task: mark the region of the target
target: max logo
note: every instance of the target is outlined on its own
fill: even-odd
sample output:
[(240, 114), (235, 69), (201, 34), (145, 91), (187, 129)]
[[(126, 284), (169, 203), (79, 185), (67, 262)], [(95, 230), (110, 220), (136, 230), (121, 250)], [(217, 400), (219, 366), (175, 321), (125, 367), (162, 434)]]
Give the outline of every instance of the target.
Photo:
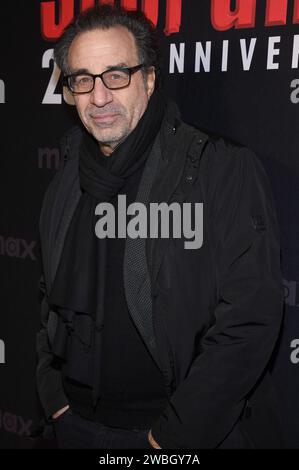
[[(211, 0), (211, 21), (213, 28), (219, 31), (224, 31), (234, 28), (238, 29), (245, 28), (254, 28), (256, 20), (256, 12), (257, 0), (235, 0), (234, 8), (231, 8), (232, 4), (231, 0)], [(57, 1), (41, 1), (41, 31), (45, 40), (55, 40), (60, 37), (64, 29), (72, 20), (75, 16), (75, 0), (61, 0)], [(266, 0), (265, 26), (286, 25), (289, 4), (293, 3), (293, 23), (299, 23), (299, 0), (293, 0), (292, 2), (288, 0)], [(164, 34), (168, 35), (179, 32), (181, 27), (182, 12), (183, 0), (165, 0), (162, 5), (166, 5)], [(158, 24), (159, 4), (159, 0), (141, 0), (141, 8), (145, 15), (156, 25)], [(115, 0), (80, 0), (80, 12), (94, 6), (96, 3), (103, 4), (114, 4)], [(128, 10), (133, 11), (138, 9), (138, 0), (121, 0), (120, 4)], [(188, 7), (188, 2), (184, 2), (184, 6)]]
[(28, 243), (25, 239), (18, 239), (11, 237), (6, 238), (0, 235), (0, 256), (6, 256), (18, 258), (22, 259), (29, 258), (34, 261), (37, 259), (33, 251), (36, 245), (36, 241), (32, 241)]
[(2, 412), (0, 409), (0, 429), (4, 429), (3, 430), (14, 434), (18, 434), (20, 436), (29, 436), (30, 434), (30, 428), (32, 424), (32, 420), (28, 420), (26, 423), (23, 418), (20, 416), (15, 415), (8, 412)]

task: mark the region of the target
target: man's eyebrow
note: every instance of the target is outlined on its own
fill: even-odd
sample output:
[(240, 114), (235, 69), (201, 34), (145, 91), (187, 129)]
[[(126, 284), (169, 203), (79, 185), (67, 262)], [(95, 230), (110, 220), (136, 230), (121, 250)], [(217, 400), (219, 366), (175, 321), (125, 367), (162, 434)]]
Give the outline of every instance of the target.
[[(112, 65), (108, 65), (104, 71), (116, 68), (123, 67), (128, 67), (127, 63), (123, 62)], [(84, 68), (80, 68), (78, 69), (74, 69), (70, 71), (70, 74), (78, 74), (91, 73), (88, 69)]]
[(112, 65), (108, 65), (107, 68), (107, 69), (111, 69), (121, 67), (128, 67), (128, 64), (124, 62), (123, 62), (116, 64)]
[(84, 68), (79, 68), (81, 69), (74, 69), (70, 70), (70, 74), (77, 74), (90, 73), (88, 69)]

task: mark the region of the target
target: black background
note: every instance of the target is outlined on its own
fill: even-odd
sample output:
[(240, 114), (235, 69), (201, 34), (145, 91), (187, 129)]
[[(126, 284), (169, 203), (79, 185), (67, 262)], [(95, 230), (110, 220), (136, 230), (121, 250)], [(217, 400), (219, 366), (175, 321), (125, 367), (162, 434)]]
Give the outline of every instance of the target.
[[(277, 349), (273, 373), (280, 393), (285, 429), (289, 447), (299, 448), (299, 222), (299, 155), (299, 104), (293, 104), (290, 100), (292, 79), (299, 79), (299, 70), (291, 68), (293, 36), (299, 33), (299, 25), (292, 24), (293, 1), (288, 1), (288, 22), (285, 26), (264, 27), (266, 0), (257, 0), (256, 28), (216, 31), (211, 24), (211, 0), (183, 0), (180, 32), (162, 38), (164, 90), (177, 101), (184, 119), (202, 129), (218, 133), (252, 148), (264, 164), (272, 185), (281, 231), (282, 263), (285, 286), (285, 317), (282, 337)], [(0, 78), (5, 84), (5, 103), (0, 104), (1, 137), (0, 182), (0, 262), (1, 298), (0, 337), (5, 343), (5, 364), (0, 364), (0, 448), (27, 448), (36, 444), (26, 436), (37, 420), (40, 412), (35, 387), (35, 337), (39, 324), (39, 308), (37, 300), (37, 284), (39, 273), (38, 248), (38, 219), (44, 193), (55, 172), (54, 159), (49, 167), (39, 165), (39, 149), (57, 149), (60, 138), (78, 119), (74, 108), (63, 101), (59, 104), (41, 104), (52, 73), (53, 60), (48, 68), (42, 68), (42, 58), (45, 51), (53, 47), (54, 42), (45, 40), (41, 33), (40, 0), (22, 1), (2, 2), (0, 6)], [(211, 72), (194, 72), (196, 41), (212, 41)], [(169, 51), (171, 42), (178, 46), (180, 42), (185, 42), (185, 69), (183, 74), (169, 74)], [(250, 71), (243, 71), (240, 50), (240, 38), (250, 39), (256, 37), (257, 41)], [(280, 53), (274, 60), (280, 64), (278, 70), (267, 70), (267, 48), (269, 36), (281, 36)], [(222, 42), (229, 39), (228, 72), (221, 72), (221, 58)], [(158, 27), (162, 34), (164, 28), (166, 1), (160, 1)], [(33, 256), (25, 255), (24, 246), (34, 244)], [(13, 256), (19, 242), (20, 246), (20, 257)], [(290, 344), (297, 339), (298, 354)], [(8, 250), (1, 249), (3, 240), (9, 245)], [(75, 12), (79, 11), (80, 1), (75, 1)], [(59, 85), (55, 93), (62, 93)]]

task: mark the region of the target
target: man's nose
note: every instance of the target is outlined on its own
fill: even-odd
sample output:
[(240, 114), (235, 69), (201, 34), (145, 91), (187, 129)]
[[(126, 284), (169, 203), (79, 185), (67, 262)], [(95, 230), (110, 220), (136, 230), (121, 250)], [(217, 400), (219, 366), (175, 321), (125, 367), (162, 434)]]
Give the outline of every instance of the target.
[(94, 105), (99, 106), (103, 106), (112, 101), (113, 100), (113, 96), (110, 90), (105, 86), (100, 77), (97, 77), (95, 80), (94, 88), (91, 94), (90, 100)]

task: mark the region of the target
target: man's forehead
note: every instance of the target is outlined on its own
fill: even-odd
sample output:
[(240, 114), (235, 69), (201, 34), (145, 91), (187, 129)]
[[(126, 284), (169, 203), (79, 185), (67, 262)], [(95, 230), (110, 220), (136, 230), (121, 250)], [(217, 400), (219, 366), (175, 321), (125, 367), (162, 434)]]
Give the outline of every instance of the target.
[(68, 56), (70, 68), (89, 68), (96, 63), (100, 63), (102, 67), (107, 68), (111, 66), (115, 66), (121, 63), (124, 65), (133, 65), (129, 63), (135, 60), (137, 56), (137, 51), (135, 39), (132, 33), (126, 27), (118, 26), (103, 30), (99, 29), (81, 33), (74, 39), (70, 47)]

